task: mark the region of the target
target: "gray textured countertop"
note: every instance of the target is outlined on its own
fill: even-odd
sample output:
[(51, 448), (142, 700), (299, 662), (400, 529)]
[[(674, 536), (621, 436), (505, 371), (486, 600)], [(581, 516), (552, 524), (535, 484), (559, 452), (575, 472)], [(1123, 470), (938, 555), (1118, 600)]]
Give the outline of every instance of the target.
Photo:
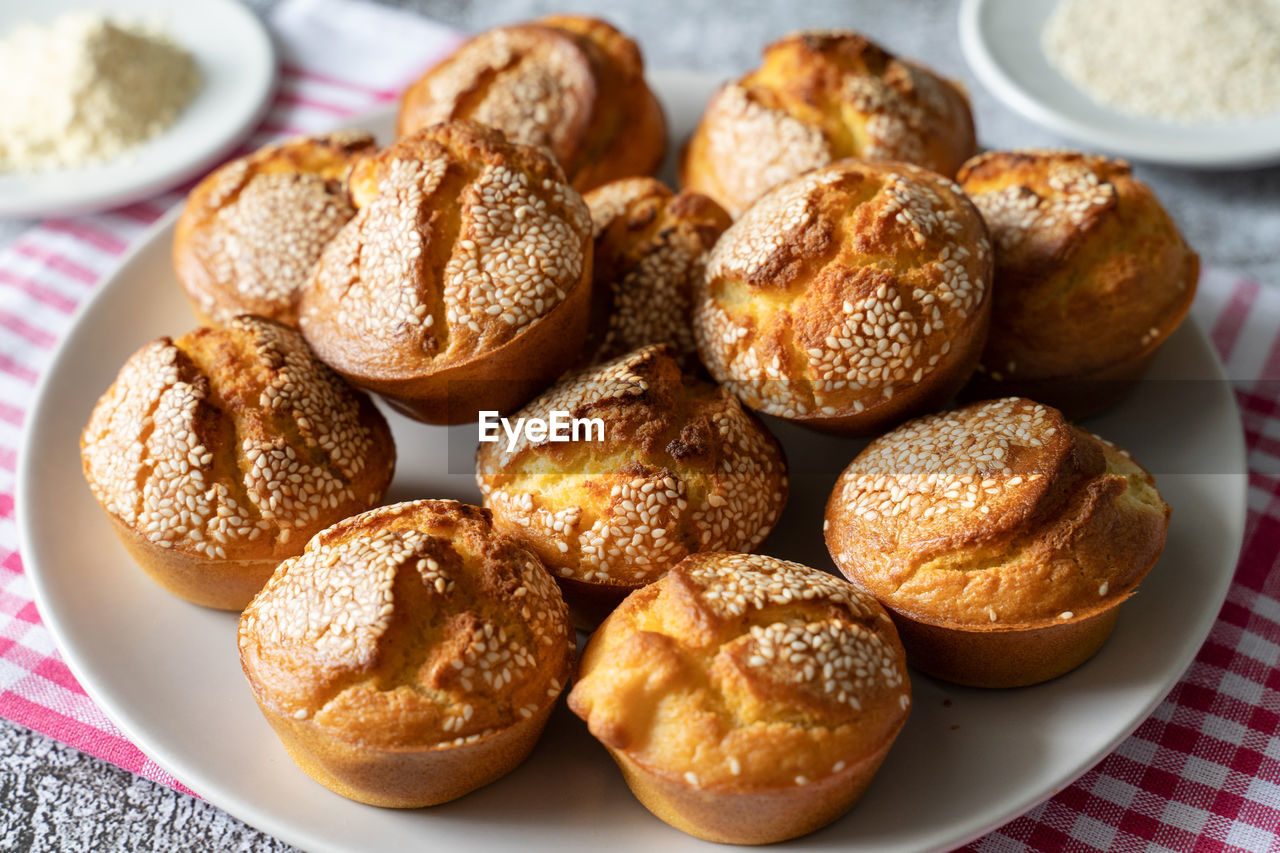
[[(805, 27), (835, 27), (860, 29), (892, 49), (966, 82), (973, 98), (981, 141), (991, 147), (1065, 144), (1006, 111), (976, 83), (963, 62), (955, 35), (957, 3), (941, 0), (811, 0), (807, 3), (736, 0), (732, 3), (692, 0), (593, 0), (589, 2), (550, 2), (546, 0), (383, 0), (411, 8), (467, 31), (557, 11), (582, 11), (606, 17), (640, 41), (650, 68), (690, 68), (734, 71), (753, 65), (763, 44), (787, 31)], [(276, 851), (292, 849), (195, 798), (152, 783), (16, 725), (0, 721), (0, 849), (49, 851), (96, 850)], [(1195, 172), (1138, 165), (1138, 175), (1153, 186), (1209, 267), (1238, 271), (1268, 285), (1280, 281), (1280, 168), (1235, 172)], [(0, 245), (9, 242), (26, 226), (22, 223), (0, 223)], [(275, 0), (248, 0), (255, 9), (267, 10)]]

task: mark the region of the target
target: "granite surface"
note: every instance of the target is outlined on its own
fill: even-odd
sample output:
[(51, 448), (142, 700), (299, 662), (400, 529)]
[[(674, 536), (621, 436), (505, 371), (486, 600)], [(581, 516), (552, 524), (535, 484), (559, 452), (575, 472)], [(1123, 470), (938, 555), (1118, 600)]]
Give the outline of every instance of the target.
[[(596, 0), (592, 2), (556, 2), (552, 0), (385, 0), (409, 7), (467, 31), (556, 11), (579, 10), (606, 17), (639, 39), (651, 68), (692, 68), (733, 73), (753, 65), (763, 44), (790, 30), (805, 27), (856, 28), (883, 42), (888, 48), (919, 59), (968, 84), (974, 101), (980, 137), (990, 147), (1065, 144), (1008, 112), (978, 85), (964, 64), (954, 33), (958, 4), (947, 0), (842, 0), (701, 2), (697, 0)], [(0, 720), (0, 849), (48, 851), (101, 850), (282, 851), (292, 849), (204, 802), (150, 782), (21, 727)], [(1153, 186), (1209, 267), (1236, 271), (1269, 285), (1280, 283), (1280, 168), (1234, 172), (1199, 172), (1137, 165), (1138, 175)], [(0, 223), (0, 246), (13, 239), (27, 223)], [(248, 0), (255, 9), (266, 12), (275, 0)]]

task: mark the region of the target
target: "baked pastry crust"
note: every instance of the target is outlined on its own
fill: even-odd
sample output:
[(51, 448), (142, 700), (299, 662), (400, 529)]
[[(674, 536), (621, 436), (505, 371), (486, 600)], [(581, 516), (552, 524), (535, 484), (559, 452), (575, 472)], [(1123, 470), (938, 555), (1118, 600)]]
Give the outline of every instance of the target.
[(894, 615), (913, 665), (938, 677), (978, 686), (1013, 686), (1046, 680), (1074, 668), (1096, 652), (1109, 634), (1120, 604), (1132, 595), (1163, 550), (1170, 513), (1148, 473), (1119, 448), (1069, 424), (1057, 410), (1023, 398), (1005, 398), (911, 421), (871, 443), (838, 478), (824, 516), (826, 541), (835, 563), (848, 578), (877, 597)]
[(326, 248), (301, 303), (300, 328), (320, 357), (352, 383), (382, 395), (407, 415), (433, 424), (474, 421), (479, 410), (510, 411), (527, 401), (575, 361), (585, 336), (590, 297), (591, 225), (589, 212), (578, 193), (565, 183), (559, 167), (539, 149), (507, 142), (500, 132), (468, 121), (431, 126), (360, 162), (349, 181), (358, 213)]
[(488, 511), (450, 501), (418, 501), (379, 508), (339, 522), (311, 539), (302, 555), (284, 562), (241, 617), (238, 634), (241, 663), (258, 704), (296, 762), (318, 782), (343, 795), (372, 805), (413, 808), (452, 800), (509, 772), (526, 758), (570, 675), (575, 643), (558, 590), (534, 554), (492, 530)]
[(133, 557), (152, 578), (178, 596), (209, 607), (240, 610), (264, 584), (281, 560), (299, 553), (312, 535), (335, 521), (378, 504), (392, 478), (396, 452), (388, 425), (367, 396), (354, 390), (316, 359), (297, 332), (263, 318), (242, 316), (217, 329), (201, 328), (177, 339), (162, 338), (135, 352), (95, 407), (80, 440), (85, 478)]
[(1074, 152), (1026, 150), (988, 153), (968, 161), (960, 172), (961, 183), (987, 221), (995, 249), (995, 283), (991, 332), (971, 394), (984, 397), (1015, 392), (1065, 409), (1071, 417), (1084, 417), (1117, 402), (1144, 372), (1155, 352), (1185, 318), (1195, 294), (1199, 261), (1149, 187), (1134, 179), (1126, 162)]
[(768, 190), (806, 171), (845, 158), (912, 163), (949, 176), (978, 150), (968, 98), (959, 86), (921, 66), (898, 58), (858, 33), (838, 31), (797, 32), (767, 46), (761, 67), (716, 91), (682, 156), (680, 185), (710, 196), (736, 217)]
[(588, 642), (569, 705), (617, 761), (634, 793), (655, 815), (693, 836), (724, 843), (762, 844), (805, 834), (839, 817), (861, 796), (905, 721), (911, 702), (903, 649), (887, 613), (869, 596), (838, 578), (798, 564), (767, 557), (728, 553), (702, 553), (689, 556), (659, 581), (630, 595)]
[(605, 439), (562, 442), (520, 440), (509, 453), (504, 443), (481, 443), (477, 456), (477, 481), (498, 530), (521, 539), (541, 557), (561, 585), (577, 626), (593, 628), (632, 590), (652, 582), (693, 551), (751, 550), (760, 545), (777, 521), (786, 502), (788, 484), (783, 450), (763, 425), (723, 389), (683, 374), (669, 346), (647, 347), (601, 366), (570, 374), (514, 416), (548, 418), (553, 410), (578, 418), (600, 418)]
[(592, 320), (584, 350), (584, 364), (600, 364), (656, 342), (672, 344), (682, 367), (688, 371), (700, 368), (690, 320), (695, 286), (704, 276), (708, 253), (731, 221), (722, 208), (706, 196), (691, 192), (675, 193), (655, 179), (641, 177), (615, 181), (591, 191), (584, 197), (592, 216), (595, 238), (593, 255)]
[(220, 325), (241, 314), (256, 314), (296, 327), (298, 299), (324, 247), (355, 213), (347, 192), (347, 177), (355, 162), (376, 150), (373, 137), (361, 131), (341, 131), (335, 133), (290, 139), (228, 162), (201, 181), (191, 190), (176, 226), (173, 249), (174, 268), (202, 325)]
[(582, 192), (620, 178), (655, 173), (666, 151), (666, 124), (660, 105), (644, 79), (644, 63), (636, 43), (602, 20), (579, 16), (557, 15), (520, 25), (496, 28), (473, 37), (407, 89), (403, 97), (396, 130), (401, 137), (433, 123), (468, 118), (501, 129), (512, 141), (547, 148), (560, 163), (573, 186)]
[(938, 408), (968, 380), (985, 341), (990, 305), (992, 257), (984, 223), (971, 203), (951, 180), (907, 164), (873, 164), (847, 160), (808, 173), (767, 193), (727, 230), (710, 255), (706, 277), (696, 294), (694, 329), (701, 359), (713, 376), (752, 408), (832, 432), (870, 434), (917, 413)]

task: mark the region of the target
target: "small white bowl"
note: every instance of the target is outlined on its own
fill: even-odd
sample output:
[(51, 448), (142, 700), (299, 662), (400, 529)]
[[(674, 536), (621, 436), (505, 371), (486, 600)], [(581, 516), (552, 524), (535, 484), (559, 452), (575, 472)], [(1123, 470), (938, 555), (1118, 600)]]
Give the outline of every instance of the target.
[(1046, 129), (1074, 140), (1088, 149), (1144, 161), (1196, 168), (1249, 168), (1280, 163), (1280, 113), (1260, 119), (1208, 125), (1185, 125), (1128, 115), (1098, 103), (1052, 67), (1041, 46), (1041, 33), (1058, 0), (963, 0), (960, 16), (960, 41), (967, 61), (981, 83), (1007, 106)]
[[(202, 86), (173, 125), (150, 140), (112, 160), (82, 168), (24, 174), (0, 172), (0, 217), (32, 217), (74, 214), (117, 206), (160, 193), (206, 170), (251, 132), (268, 109), (278, 70), (270, 37), (256, 15), (234, 0), (97, 0), (90, 8), (115, 19), (157, 21), (179, 45), (192, 54), (203, 77)], [(86, 8), (83, 0), (4, 0), (0, 5), (0, 35), (25, 22), (48, 23), (65, 12)]]

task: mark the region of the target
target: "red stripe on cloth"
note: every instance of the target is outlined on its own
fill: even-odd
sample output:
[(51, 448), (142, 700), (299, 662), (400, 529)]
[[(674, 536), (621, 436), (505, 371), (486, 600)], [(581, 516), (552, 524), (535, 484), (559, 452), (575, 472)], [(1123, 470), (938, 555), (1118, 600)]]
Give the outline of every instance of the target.
[(1223, 362), (1229, 361), (1244, 323), (1260, 291), (1259, 283), (1251, 280), (1241, 280), (1236, 284), (1228, 301), (1212, 328), (1210, 335), (1212, 341)]
[(344, 117), (353, 114), (356, 110), (343, 106), (290, 92), (281, 91), (277, 96), (277, 103), (281, 103), (315, 109)]
[(15, 426), (22, 426), (25, 419), (25, 412), (21, 409), (6, 403), (0, 401), (0, 420), (11, 424)]
[(258, 127), (258, 133), (273, 136), (286, 136), (286, 137), (307, 135), (307, 131), (299, 127), (289, 124), (270, 122), (272, 121), (265, 121)]
[(142, 752), (125, 738), (89, 725), (52, 709), (31, 701), (15, 693), (6, 691), (0, 694), (0, 716), (47, 735), (92, 755), (115, 764), (138, 774), (148, 762)]
[(17, 463), (17, 453), (14, 448), (0, 447), (0, 470), (10, 471), (11, 472), (16, 471)]
[(40, 615), (34, 601), (30, 601), (13, 617), (19, 620), (34, 625), (42, 624)]
[(12, 551), (0, 562), (0, 566), (16, 574), (23, 574), (25, 571), (20, 555), (17, 551)]
[(164, 213), (164, 209), (148, 202), (137, 202), (114, 209), (112, 212), (139, 223), (146, 225), (152, 224)]
[(96, 285), (100, 277), (99, 273), (72, 260), (63, 255), (44, 248), (20, 241), (12, 246), (15, 252), (29, 258), (40, 261), (45, 267), (60, 273), (69, 278), (90, 286)]
[(77, 308), (78, 302), (35, 280), (16, 275), (4, 269), (0, 269), (0, 284), (10, 285), (19, 289), (28, 296), (42, 303), (69, 314)]
[(38, 379), (39, 373), (28, 366), (21, 363), (0, 352), (0, 373), (4, 373), (19, 379), (29, 384), (34, 385)]
[(61, 661), (55, 658), (46, 657), (32, 670), (33, 674), (41, 677), (73, 693), (80, 695), (87, 695), (87, 694), (66, 665)]
[(1249, 378), (1255, 382), (1266, 382), (1280, 379), (1280, 334), (1273, 341), (1265, 362), (1258, 376)]
[(67, 219), (47, 219), (42, 222), (42, 227), (55, 232), (65, 234), (107, 253), (115, 255), (123, 253), (128, 247), (128, 243), (108, 232), (79, 221)]
[(51, 333), (32, 325), (22, 318), (6, 311), (0, 310), (0, 327), (14, 333), (35, 345), (47, 349), (52, 348), (58, 339)]
[(285, 65), (281, 67), (282, 74), (302, 79), (311, 80), (328, 85), (370, 95), (381, 100), (391, 100), (399, 97), (400, 93), (396, 90), (376, 88), (291, 65)]

